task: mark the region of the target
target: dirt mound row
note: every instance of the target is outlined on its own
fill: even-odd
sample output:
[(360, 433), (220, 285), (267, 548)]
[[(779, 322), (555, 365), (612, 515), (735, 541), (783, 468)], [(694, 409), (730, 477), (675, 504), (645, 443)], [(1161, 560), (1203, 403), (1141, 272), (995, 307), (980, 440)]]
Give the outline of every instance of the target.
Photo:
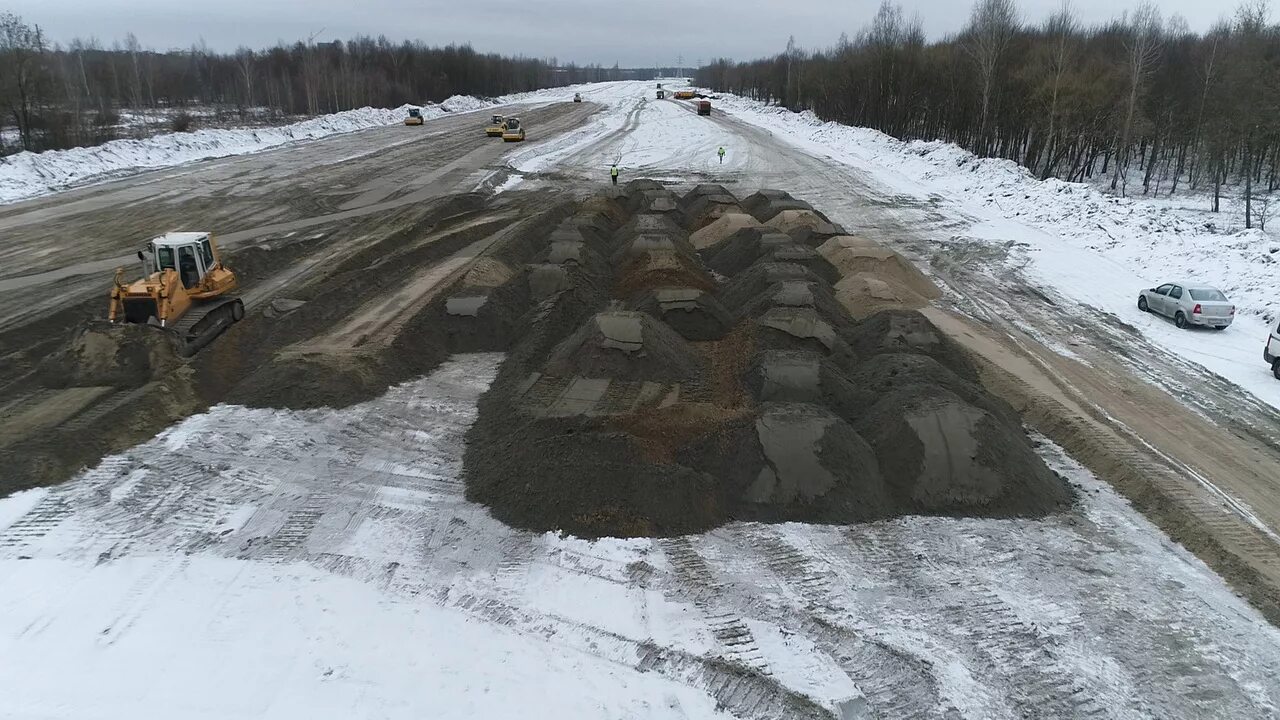
[[(1070, 491), (1037, 457), (1011, 409), (982, 390), (966, 357), (901, 298), (923, 299), (928, 286), (879, 250), (839, 239), (840, 229), (806, 204), (778, 191), (762, 191), (740, 202), (718, 186), (698, 186), (677, 201), (682, 213), (654, 211), (673, 197), (658, 184), (634, 181), (616, 200), (633, 212), (609, 238), (584, 238), (582, 252), (610, 258), (606, 272), (549, 272), (536, 308), (520, 321), (526, 337), (517, 339), (468, 436), (465, 466), (469, 498), (489, 505), (496, 516), (517, 526), (587, 535), (660, 535), (708, 529), (731, 518), (852, 523), (910, 513), (1036, 517), (1069, 504)], [(855, 281), (884, 303), (855, 319), (840, 296)], [(875, 272), (884, 266), (896, 273), (887, 280)]]

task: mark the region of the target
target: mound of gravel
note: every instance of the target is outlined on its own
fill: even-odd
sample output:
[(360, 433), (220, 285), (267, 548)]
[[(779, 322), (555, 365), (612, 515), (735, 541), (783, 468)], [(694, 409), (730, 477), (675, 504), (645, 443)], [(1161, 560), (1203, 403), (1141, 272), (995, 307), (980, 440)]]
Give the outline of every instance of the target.
[(841, 332), (812, 308), (784, 308), (776, 307), (770, 309), (755, 321), (753, 337), (756, 351), (773, 350), (800, 351), (816, 353), (828, 359), (843, 371), (847, 371), (856, 366), (858, 359), (856, 352), (844, 339)]
[(811, 308), (817, 311), (818, 315), (835, 327), (848, 326), (848, 318), (841, 305), (835, 300), (826, 284), (820, 281), (790, 280), (782, 280), (769, 286), (757, 296), (737, 307), (737, 317), (742, 318), (755, 318), (763, 315), (773, 308)]
[(756, 417), (725, 430), (713, 438), (695, 443), (678, 455), (688, 466), (713, 468), (713, 475), (722, 480), (726, 504), (736, 518), (776, 521), (849, 522), (887, 517), (892, 505), (872, 447), (845, 422), (824, 408), (803, 403), (768, 403)]
[(847, 276), (835, 285), (835, 297), (854, 318), (861, 319), (887, 309), (898, 309), (915, 310), (928, 305), (929, 301), (898, 281), (889, 277), (878, 277), (869, 273), (859, 273)]
[(813, 211), (812, 205), (804, 201), (792, 198), (774, 200), (752, 212), (753, 215), (762, 223), (767, 223), (779, 214), (785, 211), (796, 210)]
[(817, 353), (773, 350), (757, 353), (743, 381), (749, 391), (758, 402), (779, 402), (806, 403), (825, 407), (846, 421), (853, 422), (867, 409), (867, 392), (842, 372), (836, 365)]
[(717, 218), (712, 222), (693, 232), (690, 236), (690, 242), (697, 251), (707, 250), (719, 244), (739, 231), (745, 229), (759, 230), (764, 227), (754, 217), (748, 214), (739, 212), (730, 212)]
[(697, 185), (684, 195), (679, 201), (682, 208), (686, 208), (698, 199), (708, 196), (733, 196), (724, 186), (717, 184), (704, 183)]
[(837, 228), (818, 212), (812, 210), (791, 209), (780, 211), (765, 223), (766, 226), (790, 234), (800, 230), (819, 231), (830, 231), (830, 235), (835, 235)]
[(742, 211), (736, 199), (730, 195), (708, 195), (697, 199), (686, 207), (684, 212), (685, 226), (692, 232), (702, 228), (727, 214), (741, 213)]
[(610, 260), (615, 267), (624, 265), (631, 260), (647, 253), (655, 252), (660, 253), (671, 252), (678, 253), (686, 257), (691, 264), (697, 265), (695, 257), (696, 253), (693, 248), (683, 236), (673, 234), (653, 233), (644, 233), (636, 235), (622, 245), (613, 255)]
[(553, 350), (544, 368), (545, 374), (562, 377), (605, 378), (626, 381), (690, 381), (697, 376), (700, 368), (697, 358), (685, 340), (659, 320), (647, 313), (613, 310), (596, 314)]
[(709, 248), (702, 253), (704, 261), (709, 268), (724, 275), (731, 276), (738, 274), (776, 248), (794, 243), (786, 234), (748, 228), (735, 232), (723, 241)]
[(953, 392), (937, 386), (915, 385), (885, 394), (855, 426), (873, 446), (890, 493), (904, 512), (928, 514), (1003, 516), (1039, 516), (1065, 508), (1072, 498), (1066, 483), (1054, 474), (1035, 453), (1021, 428), (1011, 428), (999, 418), (967, 402)]
[(724, 285), (719, 294), (722, 304), (736, 314), (740, 314), (744, 308), (770, 289), (775, 284), (786, 281), (821, 282), (819, 278), (802, 265), (785, 263), (761, 262), (753, 265), (745, 271), (734, 276)]
[(855, 325), (846, 337), (856, 353), (865, 358), (882, 353), (916, 353), (930, 356), (961, 377), (976, 382), (978, 378), (976, 369), (960, 347), (949, 339), (919, 312), (907, 310), (884, 310)]
[(785, 191), (774, 189), (762, 189), (742, 200), (741, 205), (746, 212), (755, 215), (761, 210), (776, 201), (789, 200), (793, 199), (791, 195)]
[(615, 247), (625, 246), (640, 235), (660, 235), (687, 240), (688, 234), (670, 215), (659, 213), (638, 213), (616, 231), (613, 240)]
[(658, 288), (644, 293), (630, 303), (634, 310), (647, 313), (660, 320), (688, 341), (706, 341), (717, 340), (724, 336), (735, 323), (735, 319), (711, 294), (696, 288)]
[(726, 518), (719, 481), (711, 476), (677, 464), (647, 464), (637, 450), (638, 441), (627, 434), (595, 423), (545, 420), (491, 428), (480, 422), (469, 433), (465, 461), (467, 499), (487, 505), (497, 519), (518, 527), (558, 530), (584, 537), (617, 536), (663, 536), (703, 530), (723, 523)]
[(644, 291), (667, 287), (685, 287), (701, 289), (710, 292), (716, 288), (715, 282), (692, 257), (677, 251), (654, 250), (639, 254), (620, 266), (615, 276), (614, 296), (621, 299), (631, 298)]

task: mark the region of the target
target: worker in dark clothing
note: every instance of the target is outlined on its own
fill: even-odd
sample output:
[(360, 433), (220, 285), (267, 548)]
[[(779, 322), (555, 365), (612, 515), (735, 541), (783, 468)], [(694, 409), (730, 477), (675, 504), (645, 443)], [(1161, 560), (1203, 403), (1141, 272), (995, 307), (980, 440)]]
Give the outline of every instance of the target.
[(619, 170), (616, 163), (611, 166), (610, 175), (612, 180), (612, 184), (616, 186), (618, 184)]

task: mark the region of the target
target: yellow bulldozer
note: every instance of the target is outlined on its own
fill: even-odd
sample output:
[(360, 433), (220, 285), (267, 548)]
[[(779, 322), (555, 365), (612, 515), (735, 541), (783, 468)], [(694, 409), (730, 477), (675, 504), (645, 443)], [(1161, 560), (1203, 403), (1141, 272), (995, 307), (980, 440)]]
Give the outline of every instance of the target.
[(225, 329), (243, 318), (245, 311), (243, 303), (234, 293), (238, 286), (236, 274), (223, 265), (212, 234), (208, 232), (172, 232), (151, 240), (146, 251), (139, 251), (138, 257), (143, 267), (143, 278), (126, 283), (124, 268), (118, 268), (110, 295), (109, 323), (149, 324), (167, 332), (176, 340), (179, 354), (189, 357), (212, 340)]
[(490, 123), (485, 127), (486, 135), (490, 137), (500, 137), (504, 134), (505, 120), (503, 115), (497, 114), (492, 115)]
[(408, 115), (404, 121), (405, 125), (424, 125), (424, 119), (419, 108), (410, 108), (408, 111)]

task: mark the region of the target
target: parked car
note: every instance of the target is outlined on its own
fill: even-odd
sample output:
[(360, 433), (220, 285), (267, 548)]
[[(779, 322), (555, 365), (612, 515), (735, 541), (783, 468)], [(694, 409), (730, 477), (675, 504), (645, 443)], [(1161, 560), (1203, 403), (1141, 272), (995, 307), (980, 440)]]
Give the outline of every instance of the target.
[(1272, 368), (1273, 373), (1277, 379), (1280, 379), (1280, 323), (1275, 328), (1271, 330), (1264, 351), (1264, 359)]
[(1208, 286), (1185, 283), (1168, 283), (1141, 292), (1137, 307), (1144, 312), (1152, 312), (1172, 318), (1177, 327), (1204, 326), (1222, 330), (1232, 324), (1237, 309), (1220, 290)]

